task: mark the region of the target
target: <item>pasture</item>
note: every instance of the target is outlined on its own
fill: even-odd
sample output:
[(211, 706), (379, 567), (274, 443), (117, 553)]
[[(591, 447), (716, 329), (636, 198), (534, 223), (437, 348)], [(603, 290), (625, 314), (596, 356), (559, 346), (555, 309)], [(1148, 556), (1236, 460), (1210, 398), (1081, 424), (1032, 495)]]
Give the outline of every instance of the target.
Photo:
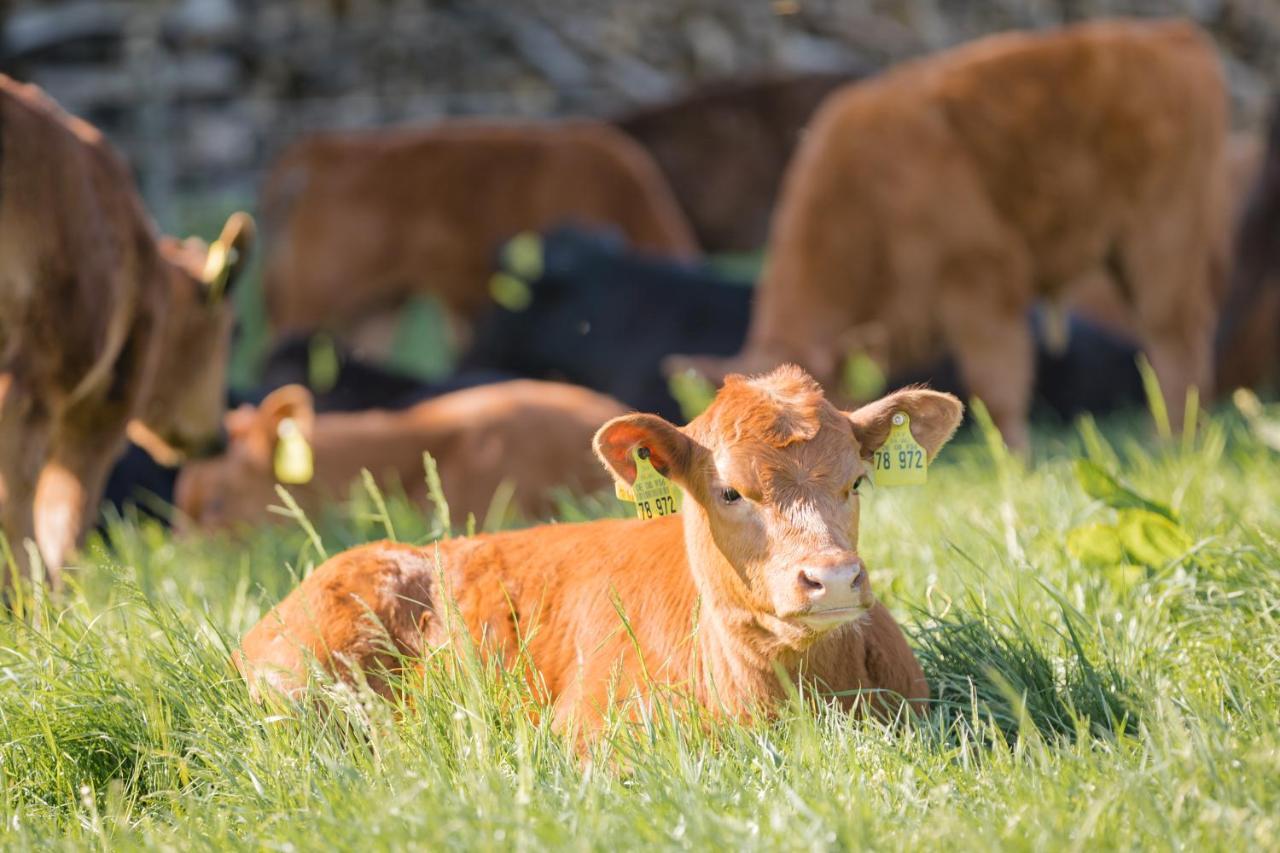
[[(384, 536), (423, 544), (443, 534), (438, 515), (363, 491), (325, 516), (255, 533), (246, 546), (214, 537), (176, 540), (149, 522), (123, 518), (111, 526), (112, 545), (92, 540), (60, 599), (30, 588), (0, 620), (0, 839), (5, 848), (315, 849), (736, 848), (1274, 849), (1280, 842), (1280, 539), (1280, 459), (1230, 411), (1216, 413), (1182, 443), (1154, 441), (1147, 419), (1036, 433), (1037, 457), (1027, 466), (972, 428), (946, 450), (923, 488), (873, 488), (863, 503), (862, 547), (874, 588), (905, 627), (934, 689), (930, 715), (893, 725), (851, 717), (796, 696), (772, 721), (722, 723), (659, 705), (638, 726), (617, 721), (585, 757), (532, 714), (534, 702), (520, 679), (479, 663), (466, 647), (436, 654), (395, 705), (335, 689), (323, 705), (262, 707), (253, 703), (227, 656), (241, 634), (327, 553)], [(1140, 507), (1164, 519), (1112, 549), (1103, 529)], [(628, 511), (608, 496), (562, 502), (564, 521)]]

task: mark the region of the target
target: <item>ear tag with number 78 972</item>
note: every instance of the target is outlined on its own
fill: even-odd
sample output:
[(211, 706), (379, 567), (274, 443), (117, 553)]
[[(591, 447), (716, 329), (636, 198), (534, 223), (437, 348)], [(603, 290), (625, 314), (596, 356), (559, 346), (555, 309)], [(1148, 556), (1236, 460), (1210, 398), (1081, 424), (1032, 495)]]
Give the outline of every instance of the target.
[(680, 511), (682, 500), (682, 491), (654, 468), (649, 458), (650, 454), (647, 448), (639, 447), (632, 451), (636, 469), (636, 476), (632, 486), (628, 487), (620, 481), (615, 481), (615, 493), (620, 500), (636, 503), (636, 516), (642, 520), (671, 515)]
[(911, 433), (909, 415), (899, 411), (892, 416), (892, 427), (884, 444), (873, 453), (873, 482), (877, 485), (895, 486), (902, 485), (917, 485), (927, 482), (928, 459), (927, 454)]

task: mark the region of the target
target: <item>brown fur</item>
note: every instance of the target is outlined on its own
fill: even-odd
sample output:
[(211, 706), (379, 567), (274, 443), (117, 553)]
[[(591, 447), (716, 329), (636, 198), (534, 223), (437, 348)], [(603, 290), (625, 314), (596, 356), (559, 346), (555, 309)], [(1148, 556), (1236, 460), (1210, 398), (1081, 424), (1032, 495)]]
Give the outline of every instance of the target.
[[(94, 520), (108, 469), (122, 448), (127, 424), (167, 452), (199, 449), (216, 439), (225, 396), (224, 377), (232, 317), (223, 293), (243, 262), (252, 234), (251, 221), (241, 213), (228, 222), (222, 244), (236, 249), (237, 260), (206, 272), (207, 248), (200, 240), (181, 242), (157, 236), (123, 162), (97, 130), (62, 111), (39, 90), (0, 76), (0, 495), (4, 531), (21, 565), (26, 565), (24, 540), (35, 539), (54, 582), (84, 527)], [(207, 272), (222, 275), (214, 293)]]
[(783, 174), (804, 129), (822, 99), (855, 76), (848, 73), (807, 73), (717, 84), (701, 88), (675, 101), (644, 107), (614, 120), (617, 125), (644, 145), (664, 173), (678, 201), (688, 216), (704, 252), (751, 251), (763, 246)]
[[(932, 457), (950, 436), (961, 418), (961, 404), (947, 394), (908, 389), (853, 413), (841, 413), (823, 399), (816, 382), (794, 367), (784, 367), (767, 376), (729, 381), (705, 413), (682, 429), (652, 415), (628, 415), (606, 423), (596, 436), (596, 452), (615, 477), (630, 484), (636, 475), (631, 453), (639, 445), (685, 494), (683, 515), (647, 521), (615, 520), (555, 525), (449, 541), (423, 549), (383, 543), (358, 548), (329, 560), (247, 634), (236, 661), (250, 681), (296, 696), (306, 685), (309, 659), (345, 678), (353, 665), (374, 673), (374, 686), (385, 690), (376, 668), (398, 666), (388, 647), (415, 656), (450, 640), (452, 607), (483, 649), (512, 663), (519, 637), (526, 639), (531, 681), (554, 703), (557, 726), (596, 726), (614, 688), (621, 697), (669, 688), (720, 713), (766, 712), (786, 695), (777, 668), (856, 702), (853, 691), (874, 691), (872, 707), (889, 714), (903, 697), (918, 703), (928, 697), (928, 685), (897, 624), (870, 591), (857, 548), (859, 509), (857, 485), (894, 412), (909, 412), (913, 431)], [(730, 501), (726, 489), (736, 489), (744, 497)]]
[(345, 497), (367, 467), (382, 488), (402, 489), (415, 502), (427, 498), (423, 452), (435, 457), (452, 518), (462, 524), (470, 513), (483, 523), (498, 488), (505, 483), (513, 489), (510, 508), (525, 519), (546, 519), (554, 508), (551, 490), (561, 486), (591, 492), (608, 483), (587, 448), (590, 438), (601, 424), (626, 410), (619, 402), (586, 389), (555, 383), (519, 380), (453, 392), (404, 410), (314, 414), (310, 393), (301, 386), (288, 386), (271, 393), (258, 408), (245, 405), (225, 418), (230, 445), (222, 456), (184, 466), (174, 490), (180, 523), (208, 530), (233, 528), (279, 518), (266, 510), (279, 502), (273, 468), (279, 423), (292, 417), (314, 450), (315, 476), (311, 483), (287, 487), (305, 511), (316, 512), (326, 501)]
[(1219, 172), (1227, 116), (1222, 72), (1212, 43), (1192, 24), (1113, 21), (1078, 25), (1047, 34), (1008, 34), (987, 38), (840, 90), (822, 105), (788, 173), (770, 236), (770, 255), (743, 354), (717, 373), (796, 360), (830, 386), (846, 353), (843, 335), (873, 320), (888, 327), (892, 369), (932, 363), (948, 350), (956, 357), (964, 384), (987, 405), (1009, 443), (1024, 447), (1034, 359), (1026, 311), (1036, 297), (1054, 299), (1077, 278), (1114, 260), (1133, 296), (1136, 327), (1169, 399), (1170, 414), (1179, 422), (1188, 387), (1209, 388), (1215, 293), (1224, 267)]
[[(1138, 335), (1132, 306), (1123, 289), (1125, 285), (1117, 281), (1115, 275), (1100, 269), (1091, 272), (1072, 284), (1061, 300), (1063, 309), (1078, 314), (1108, 330), (1132, 340)], [(1244, 213), (1246, 203), (1255, 187), (1263, 164), (1263, 142), (1255, 132), (1235, 132), (1228, 137), (1222, 175), (1226, 190), (1218, 197), (1224, 208), (1217, 218), (1228, 229), (1222, 236), (1225, 246), (1230, 244)], [(1245, 347), (1239, 352), (1232, 353), (1232, 357), (1253, 363), (1255, 354)], [(1217, 381), (1218, 391), (1233, 389), (1236, 385)], [(1223, 302), (1227, 289), (1221, 288), (1216, 296), (1216, 305)], [(1234, 253), (1229, 253), (1229, 265), (1234, 270), (1237, 260)]]
[(693, 235), (660, 173), (643, 149), (615, 128), (588, 121), (534, 123), (459, 121), (424, 129), (314, 136), (295, 145), (273, 166), (263, 189), (263, 208), (273, 240), (264, 282), (270, 322), (278, 334), (324, 328), (341, 332), (379, 312), (397, 307), (413, 293), (433, 293), (458, 315), (469, 319), (490, 303), (487, 282), (499, 244), (522, 230), (542, 231), (566, 220), (619, 228), (638, 248), (684, 258), (696, 252)]

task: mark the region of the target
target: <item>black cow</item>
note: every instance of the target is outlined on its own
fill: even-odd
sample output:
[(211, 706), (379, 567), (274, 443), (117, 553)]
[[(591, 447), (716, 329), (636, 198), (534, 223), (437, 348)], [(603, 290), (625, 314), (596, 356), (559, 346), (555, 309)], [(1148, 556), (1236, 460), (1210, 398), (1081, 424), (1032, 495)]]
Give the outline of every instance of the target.
[[(749, 320), (752, 290), (746, 284), (731, 280), (702, 263), (681, 263), (629, 251), (621, 237), (609, 232), (590, 232), (564, 226), (542, 239), (541, 275), (529, 283), (530, 299), (526, 307), (495, 307), (478, 324), (471, 349), (462, 360), (462, 368), (514, 372), (526, 377), (565, 381), (606, 393), (639, 410), (677, 420), (681, 413), (659, 366), (664, 357), (675, 352), (726, 355), (739, 351)], [(508, 253), (503, 253), (502, 268), (506, 274), (523, 273), (511, 265)]]

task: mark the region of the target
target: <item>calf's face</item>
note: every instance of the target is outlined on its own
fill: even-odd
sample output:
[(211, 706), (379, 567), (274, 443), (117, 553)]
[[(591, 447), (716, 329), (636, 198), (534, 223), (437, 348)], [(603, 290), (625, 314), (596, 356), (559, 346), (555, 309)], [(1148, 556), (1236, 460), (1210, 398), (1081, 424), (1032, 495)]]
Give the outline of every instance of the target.
[(176, 526), (181, 533), (193, 528), (208, 531), (227, 530), (280, 519), (267, 511), (270, 506), (279, 502), (273, 465), (282, 423), (289, 418), (307, 442), (311, 442), (314, 430), (314, 412), (311, 393), (303, 386), (291, 385), (272, 391), (257, 408), (245, 404), (225, 416), (227, 447), (217, 456), (187, 463), (182, 467), (175, 485)]
[(617, 478), (630, 484), (635, 478), (634, 450), (644, 446), (654, 467), (686, 490), (686, 536), (694, 571), (710, 578), (721, 572), (733, 593), (753, 611), (801, 626), (815, 635), (860, 617), (872, 603), (864, 566), (858, 554), (859, 495), (868, 478), (871, 454), (887, 440), (895, 413), (908, 414), (913, 435), (931, 458), (953, 433), (961, 418), (962, 406), (953, 396), (922, 389), (903, 390), (852, 412), (841, 412), (826, 401), (816, 381), (789, 364), (759, 378), (729, 377), (709, 409), (682, 429), (652, 415), (628, 415), (607, 423), (596, 436), (597, 453)]
[(168, 312), (159, 319), (161, 348), (151, 386), (152, 390), (137, 421), (130, 425), (130, 436), (160, 461), (172, 464), (182, 455), (206, 453), (217, 446), (226, 393), (226, 372), (234, 317), (228, 291), (245, 268), (254, 233), (252, 218), (238, 212), (229, 219), (217, 241), (207, 248), (200, 240), (176, 241), (166, 237), (160, 243), (160, 268), (170, 295)]

